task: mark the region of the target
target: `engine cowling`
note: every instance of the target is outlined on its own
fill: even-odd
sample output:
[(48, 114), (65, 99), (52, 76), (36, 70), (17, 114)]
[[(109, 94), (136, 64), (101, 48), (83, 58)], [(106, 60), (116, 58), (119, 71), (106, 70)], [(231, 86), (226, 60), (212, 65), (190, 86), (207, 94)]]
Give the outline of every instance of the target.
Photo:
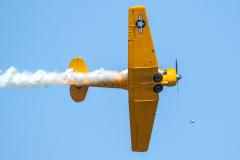
[(167, 68), (169, 69), (161, 69), (160, 68), (159, 73), (163, 75), (162, 81), (160, 83), (161, 85), (171, 87), (171, 86), (175, 86), (177, 82), (177, 77), (176, 70), (172, 68)]

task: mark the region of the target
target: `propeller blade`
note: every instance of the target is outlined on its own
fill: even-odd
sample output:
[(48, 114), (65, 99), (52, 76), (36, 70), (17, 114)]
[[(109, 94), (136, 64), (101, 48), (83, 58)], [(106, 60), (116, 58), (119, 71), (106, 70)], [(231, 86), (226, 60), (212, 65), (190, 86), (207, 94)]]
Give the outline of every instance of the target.
[[(177, 58), (176, 60), (176, 73), (178, 77), (178, 73)], [(177, 79), (177, 90), (179, 96), (179, 89), (178, 82), (178, 78)]]
[(179, 94), (179, 87), (177, 82), (177, 86), (178, 96)]
[(178, 75), (178, 69), (177, 62), (177, 58), (176, 60), (176, 72)]

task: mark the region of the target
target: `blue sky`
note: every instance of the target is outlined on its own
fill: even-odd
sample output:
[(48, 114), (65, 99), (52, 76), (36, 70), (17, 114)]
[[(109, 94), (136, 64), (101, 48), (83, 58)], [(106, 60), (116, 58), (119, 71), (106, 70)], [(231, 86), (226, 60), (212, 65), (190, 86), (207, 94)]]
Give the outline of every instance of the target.
[[(175, 0), (167, 1), (158, 0), (102, 1), (63, 1), (51, 0), (34, 1), (0, 0), (0, 70), (4, 72), (13, 65), (20, 71), (26, 70), (33, 72), (40, 70), (65, 72), (72, 58), (77, 57), (83, 57), (90, 72), (100, 68), (119, 71), (127, 68), (128, 48), (128, 8), (137, 5), (144, 5), (147, 10), (156, 10), (148, 13), (148, 19), (159, 64), (159, 68), (175, 68), (175, 58), (178, 58), (179, 72), (183, 77), (179, 83), (180, 95), (177, 95), (177, 87), (165, 87), (161, 93), (149, 149), (146, 153), (131, 152), (130, 126), (129, 124), (128, 93), (124, 90), (99, 88), (90, 88), (83, 103), (74, 103), (69, 94), (69, 86), (26, 88), (22, 89), (16, 88), (0, 89), (0, 159), (7, 160), (36, 160), (101, 159), (132, 159), (152, 159), (191, 160), (214, 159), (223, 160), (227, 159), (236, 160), (240, 159), (240, 131), (239, 127), (240, 117), (239, 81), (240, 37), (240, 1), (206, 0), (199, 1), (187, 0), (179, 1)], [(189, 123), (190, 118), (196, 120), (194, 124)]]

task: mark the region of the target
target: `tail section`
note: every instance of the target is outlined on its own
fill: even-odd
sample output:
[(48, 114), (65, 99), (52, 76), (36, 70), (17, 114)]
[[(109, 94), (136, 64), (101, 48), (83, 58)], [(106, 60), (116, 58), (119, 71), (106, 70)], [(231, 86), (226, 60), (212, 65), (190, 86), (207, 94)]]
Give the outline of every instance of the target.
[[(70, 94), (72, 99), (76, 102), (80, 102), (84, 100), (86, 96), (89, 86), (81, 86), (71, 85), (70, 88)], [(73, 59), (72, 60), (70, 63), (69, 68), (72, 68), (74, 72), (76, 72), (89, 73), (89, 72), (85, 63), (83, 59), (79, 57), (77, 57)]]

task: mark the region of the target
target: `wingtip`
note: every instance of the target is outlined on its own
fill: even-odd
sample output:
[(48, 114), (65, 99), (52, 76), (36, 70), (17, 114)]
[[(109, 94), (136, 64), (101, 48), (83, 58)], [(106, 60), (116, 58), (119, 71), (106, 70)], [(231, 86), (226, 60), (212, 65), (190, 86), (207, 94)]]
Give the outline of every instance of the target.
[(130, 9), (143, 8), (145, 9), (145, 7), (141, 5), (137, 5), (139, 6), (134, 6), (128, 9)]

